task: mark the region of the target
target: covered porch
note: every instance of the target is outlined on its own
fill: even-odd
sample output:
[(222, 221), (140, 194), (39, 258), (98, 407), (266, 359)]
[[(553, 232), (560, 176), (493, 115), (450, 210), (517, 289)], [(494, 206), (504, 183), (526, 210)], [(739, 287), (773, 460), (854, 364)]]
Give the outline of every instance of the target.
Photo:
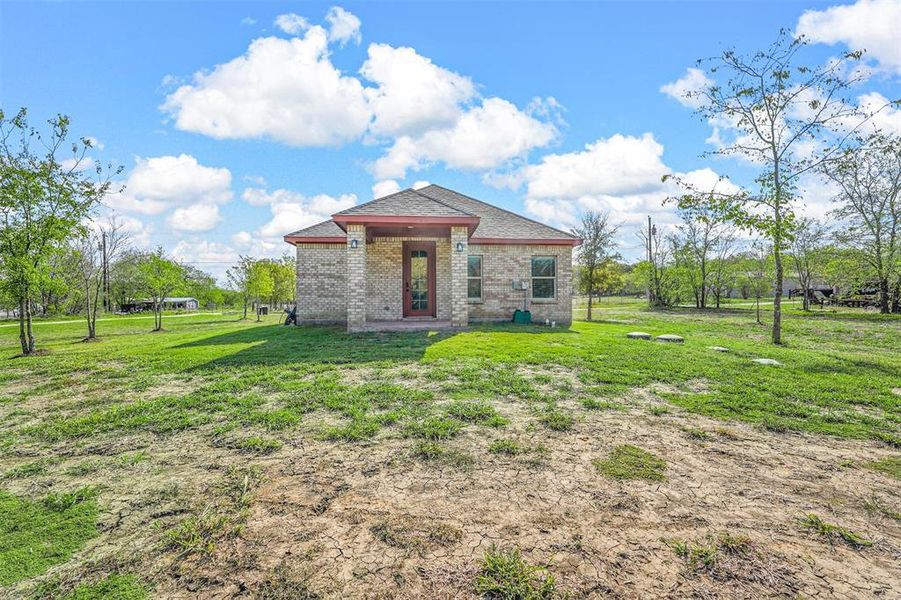
[(478, 225), (478, 217), (463, 214), (427, 216), (346, 215), (338, 214), (333, 217), (336, 224), (346, 232), (347, 331), (352, 332), (375, 331), (413, 331), (467, 326), (468, 322), (467, 283), (468, 239)]

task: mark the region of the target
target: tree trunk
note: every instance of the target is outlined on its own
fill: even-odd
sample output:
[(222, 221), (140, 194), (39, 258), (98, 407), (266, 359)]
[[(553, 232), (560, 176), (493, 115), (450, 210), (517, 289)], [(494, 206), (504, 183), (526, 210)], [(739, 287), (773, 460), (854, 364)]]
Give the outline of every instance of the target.
[(593, 296), (591, 290), (589, 289), (588, 295), (587, 316), (587, 320), (590, 321), (592, 320), (592, 302)]
[(887, 314), (890, 312), (889, 289), (889, 283), (887, 278), (881, 277), (879, 283), (879, 295), (880, 313)]
[(756, 295), (756, 316), (757, 322), (758, 324), (762, 324), (760, 316), (760, 301), (759, 303), (760, 297)]
[(31, 355), (35, 350), (35, 343), (32, 330), (32, 322), (30, 302), (24, 297), (20, 298), (19, 307), (20, 337), (20, 343), (23, 355)]
[(774, 246), (775, 274), (775, 290), (773, 312), (772, 341), (775, 344), (781, 344), (781, 326), (782, 316), (781, 303), (783, 292), (782, 288), (784, 276), (782, 261), (781, 252), (778, 246)]
[(242, 320), (247, 320), (248, 303), (246, 299), (245, 298), (243, 305), (243, 316)]

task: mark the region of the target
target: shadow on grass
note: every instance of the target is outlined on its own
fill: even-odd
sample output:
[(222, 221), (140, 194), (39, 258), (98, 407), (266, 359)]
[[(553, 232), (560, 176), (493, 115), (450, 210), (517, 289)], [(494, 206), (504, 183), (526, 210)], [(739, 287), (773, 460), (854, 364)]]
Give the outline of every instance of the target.
[(264, 325), (204, 338), (179, 345), (175, 348), (193, 348), (224, 345), (250, 345), (236, 352), (199, 365), (195, 369), (225, 366), (260, 365), (287, 365), (299, 363), (344, 364), (384, 361), (418, 361), (430, 345), (453, 336), (454, 331), (380, 332), (349, 334), (339, 327), (311, 326), (296, 327), (279, 325)]
[[(262, 325), (182, 343), (174, 348), (199, 348), (211, 346), (240, 345), (246, 346), (235, 352), (198, 365), (195, 369), (215, 368), (220, 366), (315, 364), (348, 364), (384, 361), (420, 361), (431, 345), (461, 335), (460, 331), (442, 330), (348, 333), (340, 326), (304, 326)], [(499, 333), (514, 333), (523, 335), (560, 334), (575, 334), (579, 333), (564, 327), (523, 326), (504, 323), (472, 325), (466, 332)]]

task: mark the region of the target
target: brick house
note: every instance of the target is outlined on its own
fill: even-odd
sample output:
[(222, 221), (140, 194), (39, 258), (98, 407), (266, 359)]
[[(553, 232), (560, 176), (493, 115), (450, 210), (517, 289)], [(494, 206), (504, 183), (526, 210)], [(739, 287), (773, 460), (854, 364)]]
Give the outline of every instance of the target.
[(296, 246), (297, 276), (297, 324), (343, 323), (350, 332), (420, 324), (424, 321), (431, 327), (449, 326), (464, 327), (470, 322), (510, 320), (515, 309), (529, 307), (533, 320), (570, 323), (572, 311), (572, 254), (580, 240), (572, 235), (434, 184), (417, 190), (407, 189), (334, 214), (331, 219), (285, 236), (285, 241)]

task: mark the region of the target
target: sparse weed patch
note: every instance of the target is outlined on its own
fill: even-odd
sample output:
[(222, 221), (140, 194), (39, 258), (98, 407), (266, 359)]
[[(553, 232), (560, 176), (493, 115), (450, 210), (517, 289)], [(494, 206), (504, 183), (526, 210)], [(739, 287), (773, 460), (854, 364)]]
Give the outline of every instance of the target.
[(687, 436), (691, 439), (695, 441), (706, 441), (710, 439), (710, 434), (707, 432), (701, 429), (693, 427), (688, 427), (683, 430)]
[(794, 574), (783, 561), (764, 552), (746, 535), (723, 532), (699, 541), (683, 540), (664, 540), (674, 553), (684, 561), (687, 571), (691, 575), (702, 573), (716, 580), (727, 582), (736, 580), (772, 586), (774, 581), (792, 579)]
[(500, 600), (542, 600), (554, 598), (557, 594), (555, 579), (545, 568), (530, 565), (524, 561), (518, 548), (502, 550), (493, 546), (483, 556), (479, 574), (475, 581), (475, 592), (485, 598)]
[(466, 468), (471, 466), (475, 461), (472, 455), (466, 453), (458, 450), (446, 447), (437, 442), (431, 441), (420, 441), (415, 444), (412, 451), (413, 456), (423, 461), (439, 463), (458, 468)]
[(665, 481), (664, 471), (666, 467), (666, 461), (642, 449), (632, 445), (622, 445), (614, 449), (606, 459), (595, 460), (593, 464), (603, 474), (611, 478), (619, 480), (629, 480), (634, 479), (650, 481)]
[(570, 413), (557, 407), (548, 407), (540, 413), (539, 418), (540, 422), (549, 429), (561, 432), (571, 429), (574, 423), (574, 418)]
[(581, 403), (584, 408), (590, 410), (622, 410), (626, 407), (622, 403), (608, 400), (603, 400), (591, 397), (587, 397), (582, 399)]
[(799, 523), (802, 528), (815, 533), (827, 540), (831, 544), (838, 540), (840, 540), (855, 548), (865, 548), (873, 545), (872, 542), (864, 538), (855, 532), (845, 527), (827, 522), (814, 513), (809, 513), (799, 518)]
[(656, 404), (648, 407), (649, 414), (656, 416), (661, 416), (670, 412), (670, 408), (664, 405)]
[(884, 474), (895, 479), (901, 480), (901, 456), (894, 456), (864, 463), (863, 466), (867, 468)]
[(429, 416), (424, 418), (411, 420), (406, 423), (404, 427), (404, 432), (407, 437), (415, 437), (430, 440), (438, 440), (447, 439), (456, 436), (462, 427), (461, 422), (452, 418), (440, 416)]
[(428, 522), (423, 523), (412, 519), (391, 520), (381, 520), (370, 527), (370, 531), (376, 539), (391, 546), (421, 553), (431, 546), (448, 546), (459, 542), (463, 534), (461, 530), (445, 523), (435, 522)]
[(322, 596), (311, 589), (309, 584), (310, 574), (303, 572), (298, 577), (298, 569), (289, 567), (288, 563), (282, 562), (260, 583), (254, 591), (254, 600), (319, 600)]
[(43, 475), (48, 472), (47, 465), (47, 461), (43, 460), (38, 460), (13, 467), (5, 472), (0, 476), (0, 480), (5, 479), (21, 479)]
[(380, 428), (379, 422), (361, 416), (344, 425), (328, 427), (323, 430), (322, 437), (327, 440), (335, 441), (356, 442), (372, 438), (377, 434)]
[(508, 420), (501, 416), (493, 406), (485, 402), (456, 400), (449, 405), (446, 411), (448, 415), (465, 422), (495, 427), (501, 427), (507, 424)]

